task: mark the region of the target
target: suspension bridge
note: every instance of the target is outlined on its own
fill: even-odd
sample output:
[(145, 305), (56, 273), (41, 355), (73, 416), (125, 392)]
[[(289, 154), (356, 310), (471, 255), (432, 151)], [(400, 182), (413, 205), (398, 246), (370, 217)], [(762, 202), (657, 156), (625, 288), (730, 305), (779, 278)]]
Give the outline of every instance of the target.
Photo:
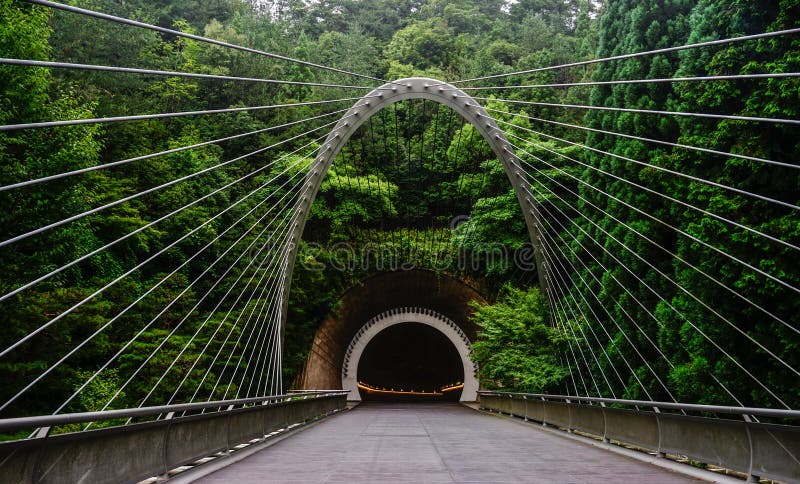
[[(0, 126), (4, 140), (32, 133), (43, 138), (87, 126), (112, 128), (157, 120), (276, 112), (271, 125), (116, 159), (0, 180), (4, 212), (25, 222), (3, 228), (0, 245), (8, 261), (37, 261), (35, 274), (0, 284), (0, 311), (14, 328), (1, 338), (0, 479), (5, 482), (275, 481), (308, 482), (395, 481), (436, 482), (537, 481), (582, 482), (598, 479), (657, 482), (749, 480), (800, 481), (799, 380), (800, 319), (779, 302), (796, 300), (800, 291), (797, 119), (782, 116), (778, 105), (766, 110), (709, 111), (704, 105), (648, 104), (602, 96), (602, 89), (622, 85), (684, 89), (700, 84), (745, 90), (800, 76), (786, 71), (696, 75), (670, 71), (659, 78), (592, 79), (591, 72), (609, 66), (764, 42), (796, 42), (800, 29), (764, 32), (449, 82), (420, 76), (388, 80), (50, 0), (30, 0), (37, 8), (134, 31), (146, 31), (313, 72), (330, 82), (106, 65), (37, 58), (0, 58), (0, 65), (22, 72), (59, 72), (313, 89), (320, 98), (254, 106), (20, 121)], [(470, 322), (471, 300), (486, 301), (466, 276), (470, 262), (448, 258), (477, 200), (475, 188), (500, 177), (520, 211), (503, 224), (523, 226), (529, 243), (523, 248), (492, 247), (491, 255), (516, 266), (515, 277), (540, 289), (549, 302), (552, 325), (566, 340), (559, 362), (570, 371), (560, 395), (484, 391), (470, 350), (480, 331)], [(379, 216), (370, 218), (356, 205), (342, 207), (362, 243), (329, 264), (360, 279), (340, 297), (340, 305), (308, 338), (311, 348), (300, 376), (286, 383), (282, 367), (297, 274), (327, 273), (314, 256), (315, 235), (333, 230), (319, 223), (318, 206), (336, 192), (388, 197), (434, 197), (443, 187), (464, 195), (415, 216), (394, 214), (390, 205), (372, 207)], [(228, 158), (168, 171), (171, 177), (149, 179), (141, 189), (113, 198), (111, 175), (84, 195), (89, 206), (53, 219), (27, 219), (40, 190), (67, 196), (77, 180), (216, 147)], [(695, 144), (692, 136), (650, 138), (635, 131), (640, 123), (757, 129), (772, 135), (725, 147)], [(140, 225), (108, 230), (100, 243), (82, 245), (64, 235), (72, 227), (112, 227), (137, 205), (159, 206), (160, 214)], [(134, 244), (139, 248), (126, 265), (94, 278), (91, 291), (59, 286), (85, 267), (103, 267), (106, 255)], [(583, 97), (568, 105), (526, 95), (572, 88)], [(664, 347), (704, 348), (705, 356), (691, 364), (674, 359)], [(25, 314), (43, 287), (51, 287), (43, 314)], [(180, 227), (176, 238), (151, 244), (145, 236), (169, 228)], [(84, 361), (92, 368), (65, 382), (64, 368)], [(156, 198), (193, 183), (198, 196)], [(421, 375), (415, 380), (391, 380), (387, 367)], [(559, 72), (587, 71), (583, 81), (560, 82)], [(627, 122), (606, 123), (585, 113), (612, 113)], [(79, 244), (77, 257), (64, 259), (63, 244)], [(720, 309), (720, 300), (734, 300), (739, 314)], [(637, 149), (616, 150), (617, 140), (635, 141)], [(372, 402), (386, 395), (405, 399), (402, 403)], [(189, 214), (203, 214), (200, 224), (183, 224)], [(551, 116), (554, 110), (571, 114), (571, 123)], [(763, 184), (778, 175), (789, 188)], [(112, 390), (98, 393), (112, 373)], [(34, 353), (47, 353), (46, 362), (34, 362)]]

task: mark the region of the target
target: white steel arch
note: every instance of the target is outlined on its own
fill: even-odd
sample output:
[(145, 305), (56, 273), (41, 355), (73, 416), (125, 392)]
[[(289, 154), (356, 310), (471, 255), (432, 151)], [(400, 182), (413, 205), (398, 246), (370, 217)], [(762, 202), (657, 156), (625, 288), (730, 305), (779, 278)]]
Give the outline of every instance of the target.
[(304, 189), (306, 193), (298, 209), (297, 218), (291, 237), (292, 247), (288, 257), (284, 281), (283, 318), (285, 317), (292, 274), (299, 244), (311, 206), (317, 195), (325, 175), (338, 154), (350, 138), (363, 123), (389, 105), (409, 99), (427, 99), (449, 107), (458, 113), (468, 122), (473, 125), (489, 145), (500, 161), (513, 187), (524, 216), (535, 255), (540, 287), (547, 292), (546, 273), (547, 269), (540, 242), (539, 214), (535, 203), (530, 197), (530, 185), (517, 167), (512, 146), (494, 120), (473, 98), (455, 86), (430, 78), (407, 78), (387, 83), (364, 96), (349, 109), (329, 134), (314, 161), (314, 169), (310, 172)]
[(382, 313), (372, 318), (360, 328), (350, 342), (346, 351), (342, 368), (342, 389), (351, 391), (348, 395), (348, 400), (361, 400), (358, 387), (357, 369), (361, 357), (369, 342), (385, 329), (398, 324), (409, 323), (419, 323), (427, 325), (437, 330), (447, 337), (454, 346), (459, 354), (464, 371), (463, 388), (460, 401), (476, 401), (479, 387), (477, 366), (473, 363), (470, 357), (470, 342), (466, 335), (457, 324), (443, 315), (430, 309), (417, 307), (400, 307)]
[(281, 341), (285, 330), (292, 276), (301, 237), (312, 205), (318, 193), (325, 175), (342, 148), (363, 123), (389, 105), (409, 99), (428, 99), (451, 108), (472, 124), (486, 141), (500, 161), (520, 204), (534, 252), (540, 287), (544, 293), (548, 291), (547, 268), (540, 241), (540, 217), (537, 206), (530, 197), (530, 185), (516, 165), (513, 148), (493, 118), (468, 94), (454, 86), (435, 79), (414, 77), (389, 82), (365, 95), (348, 110), (329, 134), (314, 160), (314, 168), (307, 176), (303, 189), (305, 193), (295, 215), (295, 222), (290, 234), (289, 249), (282, 274), (282, 298), (280, 305)]

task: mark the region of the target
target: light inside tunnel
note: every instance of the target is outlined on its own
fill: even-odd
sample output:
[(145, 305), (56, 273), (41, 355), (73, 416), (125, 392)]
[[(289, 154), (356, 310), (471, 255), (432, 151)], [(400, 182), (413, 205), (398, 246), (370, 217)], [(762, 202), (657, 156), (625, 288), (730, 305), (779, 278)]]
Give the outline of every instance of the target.
[(404, 323), (391, 326), (377, 334), (366, 347), (358, 363), (358, 386), (362, 400), (441, 400), (458, 401), (463, 387), (464, 369), (458, 351), (449, 339), (437, 329), (422, 323)]

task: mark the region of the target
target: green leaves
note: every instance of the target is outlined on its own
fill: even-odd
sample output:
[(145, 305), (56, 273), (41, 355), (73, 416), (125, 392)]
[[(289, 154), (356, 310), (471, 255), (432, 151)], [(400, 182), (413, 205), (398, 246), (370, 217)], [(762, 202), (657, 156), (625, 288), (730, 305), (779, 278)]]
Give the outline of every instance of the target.
[(486, 388), (539, 393), (546, 393), (559, 387), (570, 372), (558, 363), (557, 354), (564, 349), (566, 338), (548, 324), (549, 309), (544, 298), (537, 288), (522, 290), (507, 285), (495, 304), (483, 305), (472, 302), (475, 311), (470, 319), (478, 326), (478, 340), (472, 345), (472, 359), (479, 366), (481, 382)]
[[(533, 197), (547, 215), (545, 236), (568, 244), (563, 255), (578, 272), (563, 297), (583, 301), (587, 314), (608, 314), (610, 335), (601, 342), (618, 370), (627, 360), (649, 389), (658, 388), (645, 363), (652, 365), (680, 399), (726, 399), (706, 389), (722, 377), (740, 394), (751, 393), (752, 385), (693, 328), (693, 324), (733, 350), (749, 344), (702, 306), (656, 274), (660, 270), (797, 367), (797, 335), (658, 247), (663, 247), (786, 320), (796, 321), (799, 300), (773, 282), (592, 189), (601, 190), (794, 285), (800, 284), (795, 253), (724, 222), (657, 199), (629, 185), (583, 168), (583, 162), (790, 241), (800, 240), (798, 216), (698, 182), (677, 182), (659, 170), (565, 146), (529, 129), (583, 143), (581, 131), (531, 120), (527, 116), (576, 124), (583, 122), (583, 110), (490, 100), (485, 103), (508, 131), (530, 168)], [(71, 3), (383, 78), (423, 75), (453, 79), (546, 67), (594, 57), (597, 43), (603, 56), (796, 26), (797, 0), (729, 4), (721, 0), (608, 1), (599, 34), (593, 1), (523, 0), (503, 11), (501, 1), (396, 1), (272, 2), (269, 14), (239, 0), (208, 3), (153, 0), (135, 3), (78, 0)], [(529, 240), (518, 202), (504, 170), (476, 129), (447, 109), (409, 100), (373, 117), (351, 140), (324, 179), (305, 236), (308, 242), (351, 242), (362, 248), (381, 236), (391, 249), (427, 267), (460, 251), (478, 251), (494, 244), (512, 252)], [(270, 194), (275, 196), (136, 307), (53, 378), (53, 395), (68, 396), (75, 378), (84, 378), (170, 302), (285, 191), (281, 183), (302, 180), (309, 167), (304, 152), (290, 156), (261, 173), (60, 274), (1, 308), (7, 345), (262, 185), (266, 187), (97, 299), (43, 335), (44, 344), (1, 368), (10, 388), (18, 388), (55, 360), (39, 347), (66, 351), (190, 256)], [(0, 124), (263, 105), (361, 95), (361, 90), (63, 71), (0, 66)], [(3, 56), (314, 82), (356, 83), (353, 78), (141, 30), (96, 22), (11, 0), (0, 0), (0, 50)], [(347, 107), (347, 103), (169, 119), (0, 134), (0, 177), (4, 184), (101, 164), (282, 124)], [(336, 119), (332, 117), (87, 174), (1, 195), (0, 227), (12, 236), (237, 157)], [(281, 157), (266, 151), (14, 246), (1, 257), (3, 291), (11, 290)], [(558, 360), (568, 341), (549, 325), (548, 307), (539, 293), (507, 287), (495, 305), (475, 308), (482, 339), (473, 348), (487, 386), (543, 392), (558, 388), (568, 373)], [(797, 118), (800, 88), (798, 79), (774, 79), (762, 82), (668, 83), (596, 87), (513, 89), (501, 92), (512, 101), (557, 104), (633, 107)], [(772, 40), (491, 80), (512, 85), (768, 72), (796, 72), (800, 64), (798, 40)], [(784, 161), (800, 158), (796, 134), (784, 127), (733, 121), (691, 120), (594, 110), (584, 120), (592, 127)], [(75, 408), (95, 409), (187, 315), (188, 323), (145, 372), (145, 377), (118, 397), (118, 405), (136, 404), (205, 319), (238, 337), (226, 312), (212, 305), (229, 287), (225, 281), (194, 310), (211, 278), (185, 294), (141, 339), (115, 372), (105, 373), (82, 395)], [(661, 148), (642, 142), (591, 133), (584, 141), (596, 148), (796, 203), (800, 186), (795, 171), (769, 171), (754, 162)], [(382, 262), (377, 254), (361, 272), (337, 274), (315, 270), (340, 254), (302, 244), (300, 258), (308, 268), (294, 272), (286, 335), (286, 379), (297, 374), (319, 321), (335, 306), (339, 293)], [(760, 376), (791, 395), (791, 377), (756, 349), (740, 358)], [(492, 293), (515, 273), (508, 258), (465, 271)], [(199, 353), (212, 334), (203, 328), (176, 366), (183, 371), (198, 357), (204, 372), (210, 360)], [(44, 401), (21, 401), (16, 412), (47, 411)], [(601, 329), (592, 321), (566, 319), (566, 329)], [(641, 393), (633, 376), (620, 369), (628, 395)], [(234, 249), (210, 272), (219, 276), (238, 254)], [(288, 153), (324, 131), (280, 147)], [(453, 231), (446, 225), (456, 215), (471, 217)], [(229, 369), (221, 363), (208, 370), (212, 378)], [(624, 227), (619, 221), (654, 240), (654, 246)], [(214, 396), (240, 387), (222, 382)], [(191, 374), (186, 386), (201, 385), (199, 373)], [(771, 404), (763, 395), (750, 395), (754, 404)], [(201, 389), (210, 395), (214, 386), (206, 380)], [(164, 382), (179, 385), (175, 371)], [(250, 232), (237, 250), (256, 238)]]
[(446, 23), (442, 19), (436, 18), (413, 24), (396, 32), (390, 43), (386, 46), (385, 55), (388, 60), (410, 65), (419, 69), (427, 69), (431, 67), (443, 67), (451, 62), (451, 52), (450, 47), (452, 34)]

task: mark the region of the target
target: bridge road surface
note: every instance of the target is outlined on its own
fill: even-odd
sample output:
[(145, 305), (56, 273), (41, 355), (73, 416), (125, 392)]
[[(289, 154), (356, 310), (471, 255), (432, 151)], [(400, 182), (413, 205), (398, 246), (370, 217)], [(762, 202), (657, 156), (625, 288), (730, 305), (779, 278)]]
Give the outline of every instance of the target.
[(612, 482), (617, 483), (684, 483), (697, 481), (679, 474), (542, 430), (535, 425), (526, 425), (496, 416), (484, 414), (456, 403), (402, 404), (364, 403), (351, 410), (324, 420), (240, 461), (196, 481), (200, 483), (342, 483), (365, 482), (374, 483), (397, 482), (432, 483), (552, 482), (563, 483)]

